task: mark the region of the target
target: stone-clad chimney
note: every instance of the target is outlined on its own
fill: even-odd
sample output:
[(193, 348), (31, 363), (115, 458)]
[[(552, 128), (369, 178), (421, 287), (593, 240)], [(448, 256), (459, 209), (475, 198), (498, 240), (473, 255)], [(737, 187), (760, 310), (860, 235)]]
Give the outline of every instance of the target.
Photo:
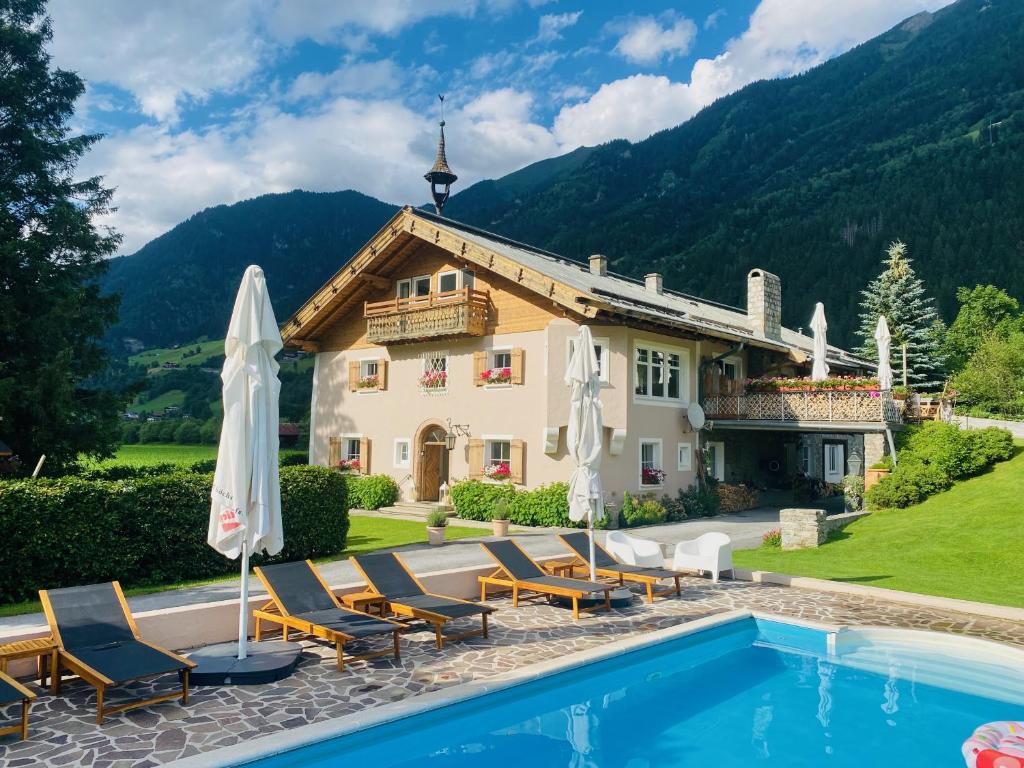
[(747, 279), (747, 315), (750, 320), (752, 331), (757, 335), (776, 340), (781, 340), (781, 282), (779, 277), (762, 269), (756, 268), (749, 272)]
[(608, 267), (608, 263), (607, 256), (600, 254), (594, 254), (589, 257), (589, 265), (590, 273), (595, 275), (602, 276), (607, 275)]

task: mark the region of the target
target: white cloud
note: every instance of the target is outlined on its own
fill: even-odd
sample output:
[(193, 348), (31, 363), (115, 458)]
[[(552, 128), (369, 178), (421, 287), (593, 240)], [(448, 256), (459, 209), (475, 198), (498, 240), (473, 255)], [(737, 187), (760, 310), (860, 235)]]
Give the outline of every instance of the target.
[(286, 97), (290, 102), (314, 98), (320, 98), (326, 95), (389, 94), (395, 91), (404, 81), (404, 73), (390, 58), (376, 61), (346, 64), (329, 73), (305, 72), (297, 76), (287, 91)]
[(575, 25), (582, 14), (582, 11), (576, 11), (559, 14), (546, 14), (541, 16), (538, 22), (538, 29), (537, 33), (530, 43), (550, 43), (561, 39), (563, 30)]
[(726, 15), (727, 11), (723, 8), (719, 8), (706, 17), (703, 24), (703, 28), (706, 30), (712, 29), (716, 27), (719, 19)]
[(621, 34), (614, 51), (633, 63), (650, 64), (665, 58), (672, 59), (679, 56), (685, 56), (690, 50), (697, 33), (697, 27), (692, 20), (670, 12), (657, 19), (653, 16), (633, 17), (616, 21), (609, 25), (609, 30)]

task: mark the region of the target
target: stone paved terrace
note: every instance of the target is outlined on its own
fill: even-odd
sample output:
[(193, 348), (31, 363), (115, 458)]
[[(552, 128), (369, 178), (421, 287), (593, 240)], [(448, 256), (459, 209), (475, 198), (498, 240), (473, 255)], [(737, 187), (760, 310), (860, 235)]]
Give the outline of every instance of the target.
[(629, 609), (585, 616), (575, 624), (567, 610), (538, 603), (512, 609), (508, 600), (496, 599), (492, 637), (453, 644), (438, 652), (431, 641), (432, 633), (407, 632), (400, 663), (389, 658), (355, 663), (342, 674), (335, 669), (331, 649), (309, 643), (298, 671), (291, 678), (263, 687), (196, 688), (187, 708), (173, 702), (110, 717), (102, 727), (95, 726), (93, 690), (79, 683), (68, 684), (61, 698), (40, 695), (33, 708), (30, 741), (17, 742), (8, 737), (0, 740), (0, 768), (47, 765), (104, 768), (145, 768), (297, 726), (338, 717), (417, 694), (491, 676), (618, 639), (663, 628), (726, 610), (747, 609), (841, 625), (879, 625), (947, 631), (1024, 646), (1024, 624), (855, 596), (740, 581), (725, 581), (715, 585), (702, 578), (685, 578), (683, 597), (660, 600), (651, 606), (637, 600)]

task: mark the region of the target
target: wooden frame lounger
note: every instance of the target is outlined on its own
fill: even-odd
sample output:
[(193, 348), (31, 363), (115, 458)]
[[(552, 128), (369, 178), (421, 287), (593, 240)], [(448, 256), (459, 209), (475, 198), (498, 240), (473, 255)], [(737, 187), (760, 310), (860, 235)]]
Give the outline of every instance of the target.
[[(429, 593), (396, 553), (387, 552), (352, 557), (351, 561), (366, 581), (371, 591), (383, 597), (390, 611), (398, 615), (424, 621), (433, 625), (437, 649), (442, 649), (445, 643), (481, 636), (488, 638), (488, 617), (494, 608), (470, 601)], [(443, 627), (451, 621), (479, 615), (482, 620), (482, 628), (453, 635), (443, 634)]]
[(21, 740), (27, 739), (28, 734), (29, 711), (31, 700), (35, 699), (35, 694), (5, 673), (0, 672), (0, 705), (12, 704), (20, 701), (21, 705), (20, 719), (17, 724), (10, 726), (0, 726), (0, 736), (18, 734)]
[[(256, 642), (262, 641), (264, 622), (280, 625), (284, 640), (288, 640), (290, 630), (326, 640), (335, 645), (338, 671), (343, 671), (346, 661), (368, 660), (388, 655), (400, 658), (400, 633), (408, 627), (399, 622), (350, 609), (342, 605), (313, 563), (308, 560), (256, 567), (254, 571), (272, 599), (261, 608), (254, 611)], [(344, 649), (345, 643), (385, 634), (393, 635), (392, 647), (384, 650), (345, 656)]]
[[(179, 698), (183, 705), (188, 703), (189, 672), (197, 665), (188, 659), (142, 639), (118, 581), (101, 584), (52, 590), (40, 590), (40, 599), (57, 647), (57, 663), (52, 675), (54, 695), (60, 693), (62, 668), (73, 673), (96, 689), (97, 705), (97, 723), (102, 724), (105, 715)], [(174, 672), (178, 673), (182, 689), (145, 699), (111, 706), (104, 705), (105, 689), (127, 683), (156, 677)]]
[[(574, 619), (578, 621), (580, 613), (611, 609), (610, 595), (613, 585), (548, 575), (516, 542), (510, 539), (493, 540), (479, 543), (499, 566), (491, 575), (477, 577), (481, 587), (481, 601), (486, 599), (488, 585), (498, 586), (511, 589), (513, 607), (517, 607), (522, 592), (533, 592), (539, 596), (554, 597), (565, 597), (571, 599)], [(604, 603), (581, 609), (578, 601), (600, 592), (604, 593)]]
[[(595, 573), (602, 577), (617, 579), (621, 586), (627, 581), (644, 584), (648, 603), (653, 603), (656, 596), (681, 595), (680, 578), (684, 575), (680, 572), (661, 568), (629, 565), (620, 563), (595, 540)], [(582, 531), (559, 535), (560, 540), (573, 552), (580, 566), (589, 570), (589, 535), (585, 532)], [(655, 588), (660, 580), (673, 579), (675, 587)]]

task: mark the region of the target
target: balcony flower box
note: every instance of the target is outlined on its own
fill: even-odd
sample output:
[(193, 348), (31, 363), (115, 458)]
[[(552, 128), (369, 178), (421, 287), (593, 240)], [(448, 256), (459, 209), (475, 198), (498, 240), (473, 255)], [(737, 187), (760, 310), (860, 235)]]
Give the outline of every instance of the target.
[(660, 469), (648, 468), (644, 468), (641, 472), (641, 484), (644, 486), (660, 486), (663, 482), (666, 476), (666, 472)]
[(481, 380), (486, 384), (510, 384), (512, 377), (512, 371), (510, 367), (490, 368), (481, 373)]
[(376, 375), (362, 377), (358, 380), (356, 385), (358, 390), (374, 390), (380, 388), (380, 377)]
[(499, 462), (499, 463), (488, 465), (483, 471), (485, 476), (493, 480), (508, 480), (511, 475), (511, 471), (510, 464), (506, 462)]
[(746, 386), (746, 392), (780, 392), (787, 393), (810, 392), (849, 391), (879, 391), (879, 384), (877, 379), (861, 377), (831, 377), (817, 382), (807, 378), (779, 377), (765, 377), (754, 379), (747, 379)]
[(337, 467), (342, 473), (358, 473), (361, 466), (358, 459), (353, 459), (349, 460), (343, 459), (338, 462)]
[(422, 390), (429, 391), (441, 390), (446, 388), (447, 380), (447, 371), (429, 371), (423, 373), (418, 380), (418, 384)]

